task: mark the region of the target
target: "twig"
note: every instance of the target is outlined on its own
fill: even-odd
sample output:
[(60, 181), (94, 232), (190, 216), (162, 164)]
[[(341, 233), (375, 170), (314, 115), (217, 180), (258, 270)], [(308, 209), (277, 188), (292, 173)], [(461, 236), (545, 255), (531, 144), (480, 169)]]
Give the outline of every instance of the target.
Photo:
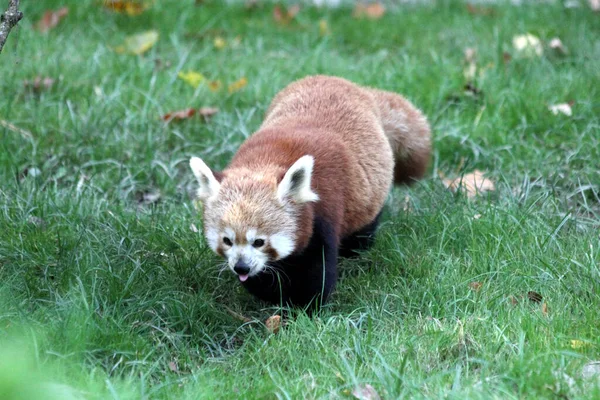
[(0, 126), (2, 126), (6, 128), (7, 129), (20, 134), (25, 138), (30, 140), (34, 139), (32, 133), (28, 131), (18, 127), (5, 120), (1, 119), (0, 120)]
[(6, 41), (9, 33), (17, 24), (23, 17), (23, 13), (18, 10), (19, 0), (10, 0), (8, 8), (4, 14), (0, 15), (0, 54)]

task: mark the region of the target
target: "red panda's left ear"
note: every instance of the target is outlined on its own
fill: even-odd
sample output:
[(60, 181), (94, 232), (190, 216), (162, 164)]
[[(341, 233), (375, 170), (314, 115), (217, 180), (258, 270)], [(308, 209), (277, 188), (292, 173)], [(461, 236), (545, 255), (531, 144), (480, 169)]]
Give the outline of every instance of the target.
[(290, 199), (298, 203), (319, 201), (319, 197), (311, 188), (311, 182), (314, 163), (314, 158), (309, 155), (305, 155), (296, 161), (287, 171), (278, 186), (277, 193), (279, 200), (283, 202), (287, 199)]
[(220, 184), (213, 172), (199, 157), (192, 157), (190, 160), (190, 166), (199, 184), (199, 187), (197, 192), (198, 196), (202, 201), (217, 195), (220, 188)]

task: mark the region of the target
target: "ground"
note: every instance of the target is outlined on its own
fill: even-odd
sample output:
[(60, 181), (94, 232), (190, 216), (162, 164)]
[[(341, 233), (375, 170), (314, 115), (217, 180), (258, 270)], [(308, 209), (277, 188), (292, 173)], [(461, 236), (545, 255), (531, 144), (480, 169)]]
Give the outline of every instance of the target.
[[(383, 398), (600, 398), (597, 380), (582, 379), (582, 366), (600, 358), (600, 173), (600, 17), (584, 5), (566, 9), (561, 1), (532, 5), (495, 4), (469, 9), (463, 2), (438, 2), (390, 7), (380, 20), (353, 19), (351, 6), (334, 10), (304, 7), (289, 25), (274, 21), (270, 4), (247, 10), (242, 2), (228, 7), (217, 1), (158, 2), (137, 17), (103, 11), (100, 1), (65, 1), (21, 2), (25, 16), (0, 55), (0, 309), (0, 393), (2, 398), (122, 398), (347, 398), (368, 384)], [(313, 73), (336, 74), (356, 82), (403, 93), (427, 114), (433, 127), (434, 153), (426, 179), (410, 188), (396, 188), (390, 196), (374, 248), (341, 264), (342, 275), (330, 305), (317, 317), (295, 316), (275, 335), (265, 330), (264, 319), (278, 311), (252, 299), (207, 247), (200, 233), (201, 222), (191, 197), (195, 185), (186, 161), (195, 154), (218, 168), (224, 167), (241, 141), (258, 127), (271, 97), (291, 80)], [(496, 183), (496, 191), (473, 199), (447, 190), (440, 177), (457, 177), (478, 168)], [(126, 36), (151, 29), (160, 32), (157, 44), (140, 56), (115, 53)], [(167, 124), (159, 117), (170, 111), (209, 106), (221, 109), (207, 121), (200, 117)], [(69, 15), (46, 35), (32, 29), (44, 10), (69, 5)], [(512, 37), (530, 32), (543, 42), (544, 54), (527, 58), (513, 49)], [(477, 71), (467, 91), (465, 48), (476, 48)], [(178, 72), (199, 71), (207, 78), (196, 89), (178, 77)], [(23, 86), (38, 75), (55, 79), (50, 89)], [(572, 116), (550, 113), (549, 105), (571, 102)], [(561, 55), (547, 46), (552, 37), (559, 37), (569, 53)], [(248, 85), (229, 94), (228, 85), (245, 77)], [(219, 80), (223, 87), (214, 93), (206, 83)]]

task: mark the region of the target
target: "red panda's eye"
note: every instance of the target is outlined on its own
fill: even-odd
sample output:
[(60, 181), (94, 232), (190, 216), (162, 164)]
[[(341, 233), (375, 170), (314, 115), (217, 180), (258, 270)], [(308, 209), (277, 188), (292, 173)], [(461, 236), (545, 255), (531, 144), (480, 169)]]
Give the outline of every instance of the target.
[(223, 243), (228, 246), (232, 246), (233, 244), (231, 240), (229, 238), (225, 237), (223, 239)]
[(262, 247), (265, 243), (263, 239), (257, 239), (252, 243), (253, 247), (258, 248)]

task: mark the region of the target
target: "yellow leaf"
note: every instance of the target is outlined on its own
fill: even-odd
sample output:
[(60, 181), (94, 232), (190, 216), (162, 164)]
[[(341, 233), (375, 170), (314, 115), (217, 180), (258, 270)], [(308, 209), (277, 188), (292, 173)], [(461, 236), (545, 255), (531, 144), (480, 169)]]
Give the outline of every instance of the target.
[(158, 32), (154, 30), (148, 31), (126, 37), (123, 45), (118, 46), (114, 48), (114, 51), (118, 53), (124, 53), (138, 55), (142, 54), (152, 48), (158, 40), (159, 36)]
[(178, 73), (178, 77), (193, 87), (196, 88), (205, 80), (205, 77), (200, 73), (193, 71), (183, 72), (183, 71)]
[(322, 19), (319, 22), (319, 31), (321, 36), (325, 36), (329, 34), (330, 33), (328, 25), (326, 20)]
[(136, 16), (140, 14), (148, 8), (148, 4), (144, 4), (143, 2), (139, 1), (132, 1), (106, 0), (104, 3), (104, 7), (114, 12), (124, 14), (131, 16)]
[(590, 343), (585, 342), (581, 340), (570, 340), (571, 348), (575, 349), (579, 349), (583, 348), (591, 346), (590, 345)]
[(229, 93), (233, 93), (238, 91), (245, 87), (247, 84), (247, 79), (244, 77), (242, 77), (242, 78), (232, 83), (228, 86), (228, 89)]
[(215, 80), (217, 81), (212, 81), (208, 82), (208, 86), (211, 92), (215, 92), (219, 91), (222, 85), (220, 80)]
[(219, 50), (223, 49), (226, 45), (226, 41), (222, 37), (218, 36), (214, 38), (214, 44), (215, 48)]

